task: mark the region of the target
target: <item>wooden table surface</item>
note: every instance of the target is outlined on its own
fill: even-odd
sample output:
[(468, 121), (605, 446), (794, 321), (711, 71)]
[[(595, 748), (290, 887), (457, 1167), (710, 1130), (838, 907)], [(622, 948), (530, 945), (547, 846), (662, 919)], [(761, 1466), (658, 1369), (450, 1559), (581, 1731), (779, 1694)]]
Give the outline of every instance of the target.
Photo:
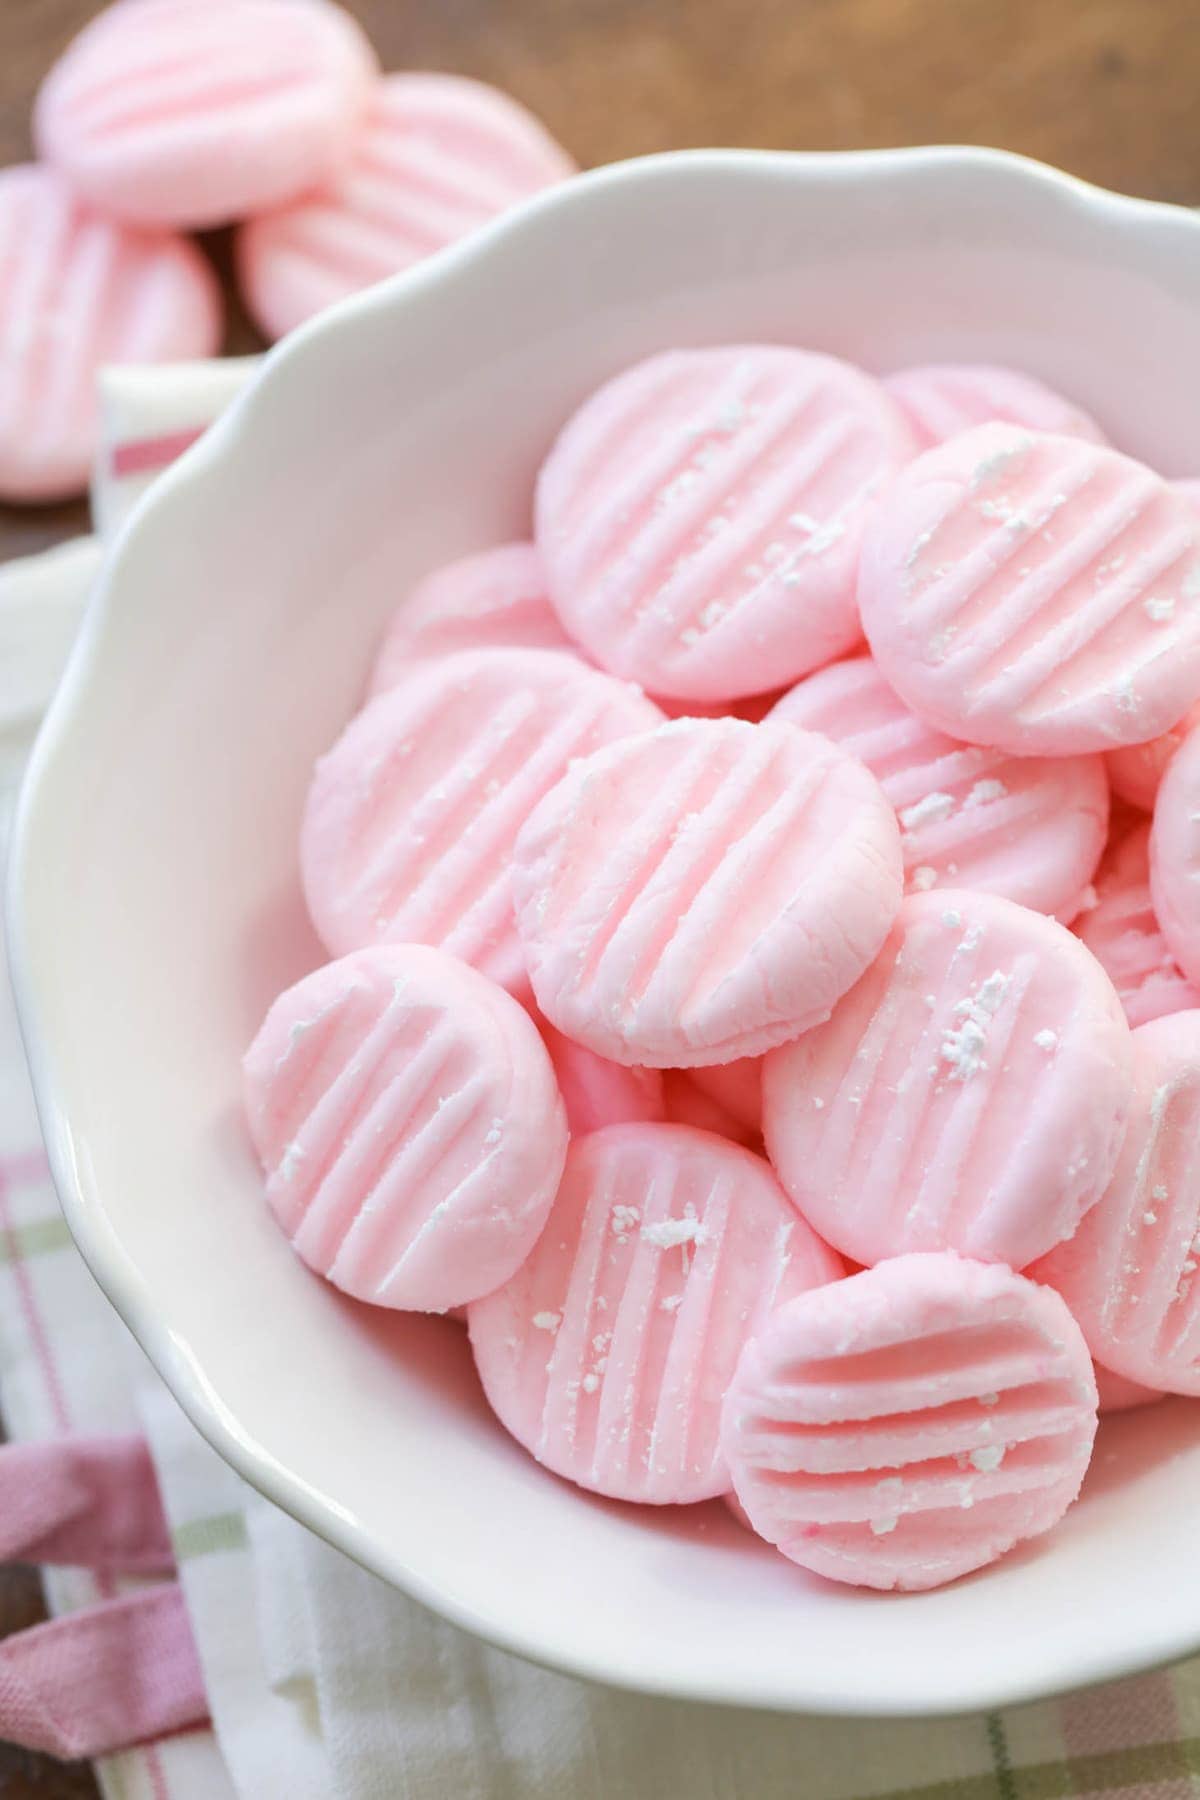
[[(385, 67), (445, 68), (493, 80), (532, 106), (584, 165), (668, 148), (714, 144), (791, 148), (854, 148), (943, 141), (1000, 145), (1054, 162), (1083, 177), (1136, 194), (1200, 205), (1200, 45), (1195, 0), (348, 0), (371, 33)], [(31, 96), (54, 54), (97, 8), (88, 0), (0, 0), (0, 165), (29, 155), (28, 121)], [(0, 1748), (0, 1794), (7, 1800), (94, 1795), (90, 1774)], [(0, 561), (86, 527), (82, 504), (39, 510), (0, 509)], [(0, 1637), (37, 1617), (36, 1578), (0, 1574)], [(253, 333), (234, 311), (229, 347), (253, 348)]]

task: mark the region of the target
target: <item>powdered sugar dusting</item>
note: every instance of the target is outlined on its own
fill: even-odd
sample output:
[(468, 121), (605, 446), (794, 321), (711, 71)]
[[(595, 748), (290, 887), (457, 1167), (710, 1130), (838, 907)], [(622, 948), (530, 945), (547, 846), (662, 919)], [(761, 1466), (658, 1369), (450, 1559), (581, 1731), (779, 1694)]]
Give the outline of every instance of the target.
[(962, 1023), (946, 1031), (940, 1050), (941, 1059), (950, 1065), (950, 1079), (965, 1083), (987, 1064), (983, 1053), (992, 1021), (1002, 1005), (1011, 983), (1011, 978), (996, 970), (981, 982), (975, 993), (956, 1003), (953, 1012)]

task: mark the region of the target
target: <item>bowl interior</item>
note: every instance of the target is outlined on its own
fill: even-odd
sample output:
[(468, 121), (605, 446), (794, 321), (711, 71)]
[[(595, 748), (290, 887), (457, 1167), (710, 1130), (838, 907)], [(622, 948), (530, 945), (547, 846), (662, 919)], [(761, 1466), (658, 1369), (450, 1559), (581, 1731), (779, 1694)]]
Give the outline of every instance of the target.
[(1105, 1424), (1084, 1498), (1055, 1536), (944, 1592), (900, 1599), (843, 1591), (806, 1577), (745, 1534), (718, 1505), (653, 1514), (591, 1499), (540, 1471), (488, 1416), (460, 1327), (352, 1306), (303, 1270), (268, 1219), (238, 1115), (238, 1058), (273, 994), (321, 958), (300, 911), (294, 851), (309, 767), (354, 708), (379, 628), (415, 577), (438, 561), (528, 530), (532, 476), (557, 427), (589, 388), (636, 357), (670, 345), (763, 339), (820, 346), (882, 370), (922, 359), (1004, 360), (1045, 377), (1092, 410), (1121, 444), (1172, 474), (1200, 473), (1200, 224), (983, 153), (908, 153), (842, 158), (700, 154), (608, 170), (538, 202), (513, 222), (297, 334), (234, 413), (165, 482), (126, 532), (37, 756), (17, 849), (12, 918), (18, 990), (52, 1155), (71, 1220), (94, 1269), (198, 1424), (253, 1482), (370, 1567), (487, 1636), (553, 1664), (650, 1690), (818, 1711), (937, 1712), (1024, 1697), (1151, 1663), (1200, 1645), (1200, 1409), (1176, 1402)]

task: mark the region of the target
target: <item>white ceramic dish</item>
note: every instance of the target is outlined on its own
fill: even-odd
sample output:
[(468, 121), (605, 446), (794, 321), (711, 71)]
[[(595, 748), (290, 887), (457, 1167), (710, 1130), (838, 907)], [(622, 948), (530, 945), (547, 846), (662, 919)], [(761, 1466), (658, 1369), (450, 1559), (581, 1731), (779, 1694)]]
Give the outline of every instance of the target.
[(237, 1113), (238, 1057), (270, 996), (318, 958), (298, 907), (294, 839), (310, 764), (354, 707), (377, 629), (411, 579), (438, 560), (526, 529), (533, 470), (560, 421), (592, 385), (638, 356), (668, 345), (765, 338), (819, 345), (883, 369), (931, 357), (1003, 359), (1048, 378), (1095, 412), (1123, 445), (1173, 474), (1200, 473), (1200, 220), (1179, 211), (1110, 196), (1033, 165), (986, 151), (938, 150), (840, 156), (693, 153), (610, 168), (550, 194), (461, 248), (323, 318), (283, 346), (237, 409), (158, 486), (123, 533), (35, 756), (16, 847), (9, 917), (18, 997), (53, 1166), (73, 1230), (95, 1273), (201, 1430), (245, 1477), (329, 1540), (461, 1625), (550, 1665), (647, 1691), (796, 1710), (919, 1715), (1011, 1702), (1150, 1665), (1200, 1648), (1200, 1408), (1177, 1402), (1106, 1424), (1084, 1498), (1055, 1536), (946, 1591), (897, 1599), (847, 1591), (807, 1578), (741, 1531), (719, 1505), (656, 1516), (591, 1499), (543, 1473), (501, 1433), (481, 1402), (462, 1332), (449, 1322), (375, 1314), (344, 1302), (301, 1269), (267, 1217)]

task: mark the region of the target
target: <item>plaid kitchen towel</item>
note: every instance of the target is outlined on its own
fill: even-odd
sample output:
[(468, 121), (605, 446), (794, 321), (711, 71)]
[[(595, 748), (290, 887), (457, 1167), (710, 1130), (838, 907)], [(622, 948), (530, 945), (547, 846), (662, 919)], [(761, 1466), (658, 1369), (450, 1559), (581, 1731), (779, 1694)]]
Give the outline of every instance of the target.
[[(193, 1431), (93, 1284), (67, 1234), (46, 1172), (6, 985), (0, 988), (0, 1402), (14, 1440), (145, 1430), (151, 1447), (213, 1723), (104, 1758), (98, 1772), (112, 1800), (277, 1800), (678, 1800), (1075, 1800), (1101, 1795), (1131, 1800), (1179, 1800), (1200, 1792), (1200, 1663), (1001, 1714), (909, 1725), (805, 1720), (663, 1702), (600, 1689), (529, 1666), (456, 1631), (364, 1572), (250, 1491)], [(0, 841), (6, 841), (12, 797), (35, 717), (50, 690), (98, 552), (88, 544), (0, 571)], [(184, 406), (178, 370), (140, 379), (108, 409), (124, 442), (188, 442), (229, 396), (226, 371), (209, 383), (203, 368), (188, 373)], [(70, 1568), (45, 1572), (51, 1612), (68, 1614), (143, 1585)], [(114, 526), (124, 509), (115, 488), (104, 516)]]

